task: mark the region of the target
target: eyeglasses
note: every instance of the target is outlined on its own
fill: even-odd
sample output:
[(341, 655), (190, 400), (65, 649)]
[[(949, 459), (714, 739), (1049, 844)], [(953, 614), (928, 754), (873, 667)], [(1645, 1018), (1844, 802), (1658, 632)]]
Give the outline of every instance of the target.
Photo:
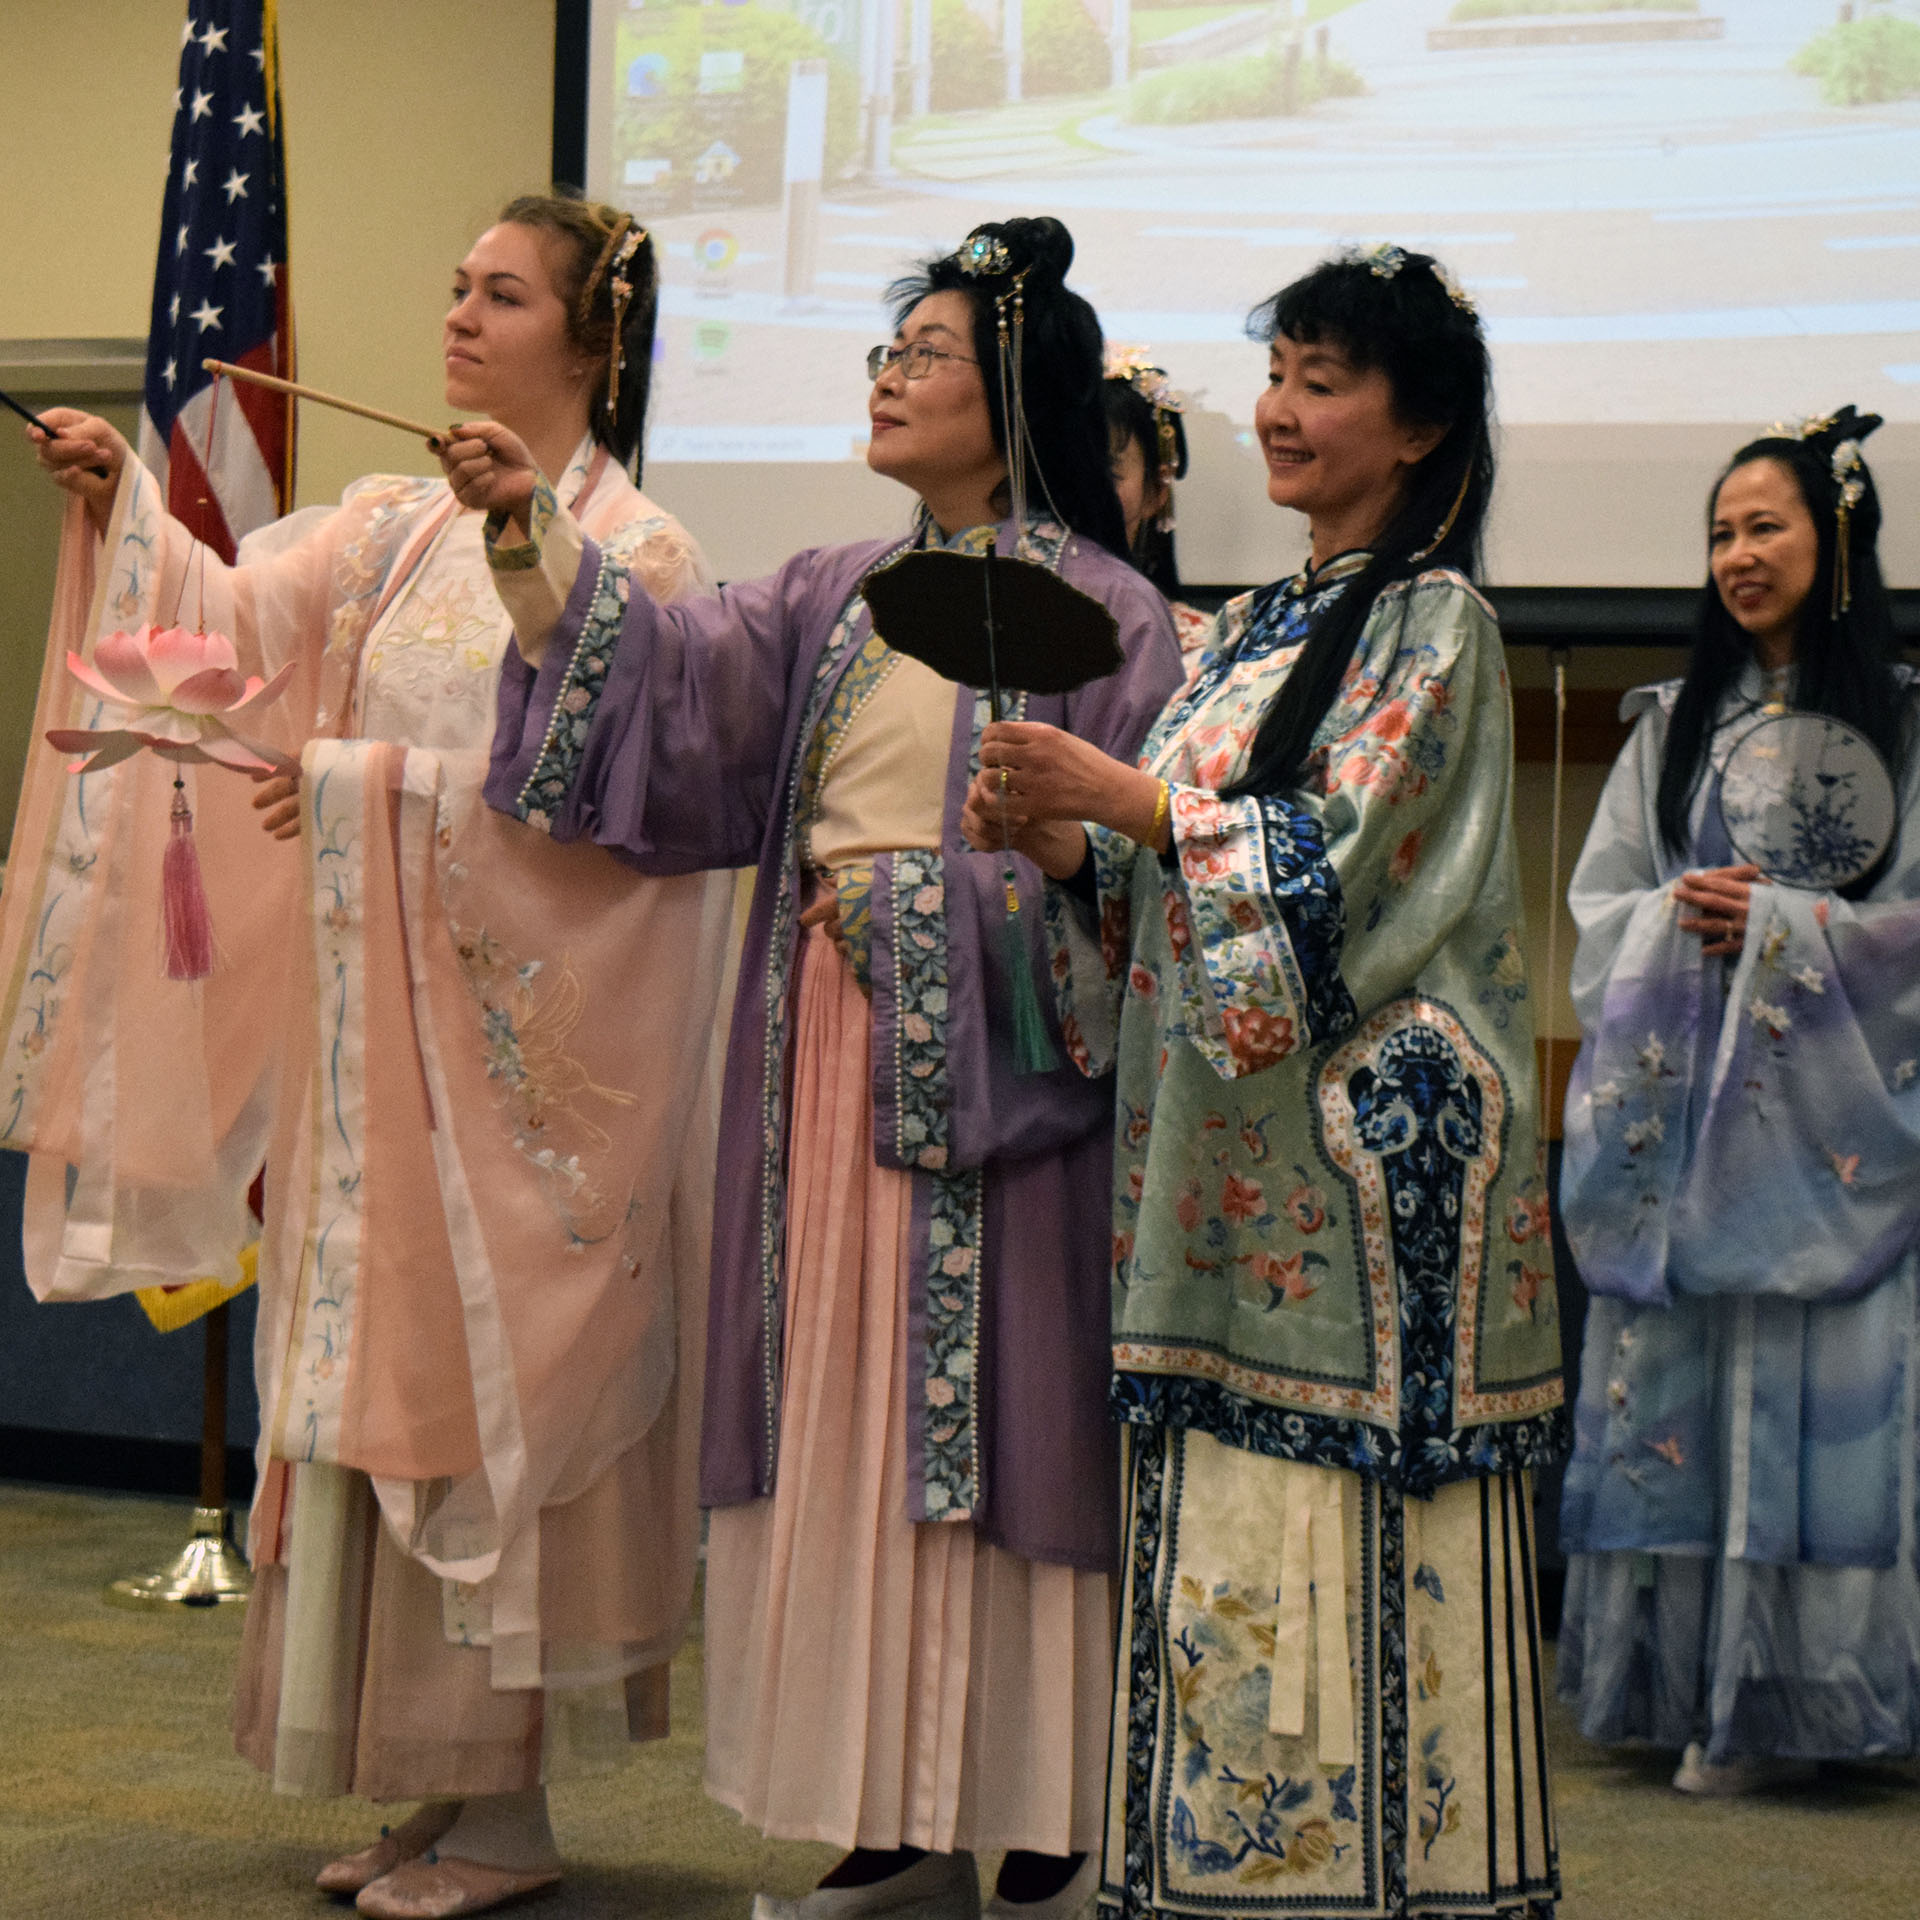
[(979, 365), (976, 360), (937, 348), (924, 341), (916, 341), (904, 347), (874, 346), (866, 356), (866, 370), (870, 381), (877, 381), (888, 368), (898, 365), (907, 381), (923, 379), (932, 371), (935, 360), (950, 360), (969, 365)]

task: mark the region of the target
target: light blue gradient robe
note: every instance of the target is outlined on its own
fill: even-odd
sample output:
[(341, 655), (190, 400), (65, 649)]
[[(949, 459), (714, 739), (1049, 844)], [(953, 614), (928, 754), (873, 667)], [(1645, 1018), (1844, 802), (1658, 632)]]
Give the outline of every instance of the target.
[(1822, 1757), (1911, 1751), (1920, 1741), (1920, 1588), (1915, 1576), (1915, 1312), (1920, 1186), (1920, 783), (1908, 771), (1897, 847), (1865, 899), (1758, 886), (1739, 957), (1703, 959), (1701, 938), (1678, 928), (1670, 885), (1685, 870), (1733, 862), (1716, 802), (1719, 765), (1763, 694), (1751, 668), (1726, 706), (1684, 857), (1661, 846), (1653, 807), (1676, 682), (1627, 696), (1638, 724), (1608, 783), (1569, 892), (1581, 936), (1571, 984), (1585, 1039), (1569, 1088), (1560, 1199), (1569, 1239), (1592, 1294), (1562, 1527), (1572, 1562), (1561, 1645), (1561, 1683), (1593, 1739), (1707, 1740), (1710, 1758), (1769, 1753)]

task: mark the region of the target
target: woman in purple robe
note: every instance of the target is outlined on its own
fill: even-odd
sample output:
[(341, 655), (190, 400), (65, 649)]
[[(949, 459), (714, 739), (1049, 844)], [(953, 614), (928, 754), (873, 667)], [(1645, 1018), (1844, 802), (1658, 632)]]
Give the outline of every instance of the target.
[[(1105, 1401), (1112, 1088), (1071, 1068), (1020, 1075), (1011, 1043), (1015, 986), (1047, 989), (1037, 870), (1018, 863), (1030, 982), (1004, 966), (1002, 860), (967, 851), (958, 827), (988, 704), (875, 637), (859, 588), (871, 570), (918, 543), (1039, 559), (1115, 615), (1125, 664), (1076, 694), (1025, 698), (1020, 709), (1130, 759), (1181, 672), (1166, 604), (1130, 566), (1108, 465), (1099, 322), (1063, 283), (1073, 243), (1055, 220), (992, 225), (894, 289), (896, 337), (872, 355), (870, 466), (912, 488), (921, 504), (906, 538), (803, 552), (771, 576), (683, 606), (659, 606), (572, 524), (506, 433), (487, 425), (448, 452), (456, 489), (493, 514), (493, 576), (515, 620), (488, 799), (562, 839), (590, 838), (659, 873), (758, 862), (724, 1092), (703, 1467), (708, 1505), (708, 1788), (770, 1835), (842, 1845), (848, 1856), (803, 1900), (757, 1899), (764, 1920), (880, 1913), (971, 1920), (982, 1912), (973, 1854), (1008, 1852), (988, 1914), (1079, 1915), (1092, 1896), (1108, 1730), (1118, 1461)], [(996, 307), (1019, 293), (1027, 468), (1051, 517), (1013, 523)]]

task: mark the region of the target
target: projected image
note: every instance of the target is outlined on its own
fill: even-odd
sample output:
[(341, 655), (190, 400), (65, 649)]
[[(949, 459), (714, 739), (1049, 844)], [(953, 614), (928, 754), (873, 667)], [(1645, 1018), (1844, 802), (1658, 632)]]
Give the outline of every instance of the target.
[(1920, 419), (1920, 0), (1419, 0), (805, 0), (704, 4), (627, 0), (599, 23), (592, 184), (648, 221), (665, 251), (661, 353), (677, 370), (659, 389), (652, 458), (841, 460), (865, 446), (863, 349), (880, 336), (883, 288), (914, 260), (951, 247), (978, 219), (1046, 210), (1067, 220), (1080, 248), (1074, 281), (1098, 306), (1110, 337), (1149, 345), (1181, 386), (1240, 421), (1249, 417), (1259, 370), (1240, 330), (1246, 308), (1333, 248), (1388, 239), (1441, 254), (1478, 301), (1496, 345), (1501, 410), (1508, 423), (1747, 421), (1757, 404), (1812, 407), (1842, 395), (1895, 419)]

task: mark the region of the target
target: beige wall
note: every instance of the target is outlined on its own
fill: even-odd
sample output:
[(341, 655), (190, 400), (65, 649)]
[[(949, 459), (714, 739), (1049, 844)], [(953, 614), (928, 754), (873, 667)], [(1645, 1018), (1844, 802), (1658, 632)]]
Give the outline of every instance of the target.
[[(546, 182), (550, 152), (553, 4), (543, 0), (280, 0), (280, 32), (296, 330), (303, 379), (427, 420), (444, 411), (437, 340), (452, 266), (503, 199)], [(0, 337), (145, 334), (184, 0), (8, 0), (8, 110), (0, 119), (0, 178), (35, 185), (5, 196)], [(418, 466), (423, 455), (392, 432), (308, 406), (301, 420), (300, 499), (333, 498), (350, 478), (385, 465)]]
[[(431, 421), (444, 411), (438, 345), (450, 274), (472, 236), (507, 197), (546, 182), (550, 152), (553, 4), (539, 0), (280, 0), (281, 80), (286, 129), (293, 285), (300, 372), (309, 383)], [(7, 0), (7, 108), (0, 116), (0, 178), (15, 184), (0, 200), (0, 339), (145, 336), (185, 0)], [(0, 833), (10, 829), (45, 633), (57, 505), (9, 418), (0, 436)], [(299, 500), (331, 500), (356, 475), (386, 467), (426, 471), (424, 450), (391, 431), (308, 405), (300, 418)], [(33, 400), (103, 409), (101, 396), (40, 391)], [(125, 431), (132, 412), (105, 407)]]

